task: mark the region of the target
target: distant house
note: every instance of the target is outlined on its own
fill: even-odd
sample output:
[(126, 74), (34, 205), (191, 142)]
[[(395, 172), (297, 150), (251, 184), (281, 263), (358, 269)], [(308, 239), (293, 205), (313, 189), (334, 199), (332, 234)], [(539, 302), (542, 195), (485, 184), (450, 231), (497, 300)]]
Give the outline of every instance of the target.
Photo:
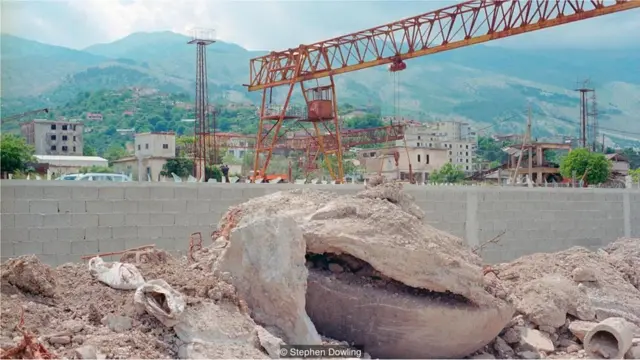
[(617, 174), (628, 176), (630, 167), (628, 159), (623, 155), (619, 153), (613, 153), (615, 154), (610, 154), (606, 156), (608, 160), (612, 163), (612, 173)]

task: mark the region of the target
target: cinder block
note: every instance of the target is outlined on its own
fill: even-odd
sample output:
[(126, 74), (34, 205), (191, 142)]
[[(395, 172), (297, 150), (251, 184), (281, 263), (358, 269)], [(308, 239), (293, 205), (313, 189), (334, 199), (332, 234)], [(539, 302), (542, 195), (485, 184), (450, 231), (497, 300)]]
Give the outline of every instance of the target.
[(17, 256), (33, 254), (39, 255), (43, 253), (43, 242), (19, 242), (14, 244), (14, 256)]
[(123, 200), (124, 198), (125, 192), (125, 188), (123, 187), (117, 187), (103, 186), (105, 187), (100, 187), (98, 191), (98, 199), (117, 200)]
[(10, 214), (2, 213), (0, 216), (0, 229), (14, 228), (15, 226), (15, 216), (14, 214)]
[(71, 242), (71, 254), (84, 255), (91, 255), (99, 253), (98, 241), (92, 241), (84, 240), (86, 241)]
[(113, 211), (114, 213), (125, 214), (134, 214), (138, 212), (138, 203), (137, 201), (127, 200), (123, 200), (121, 201), (114, 201), (113, 204)]
[(136, 226), (143, 225), (148, 225), (150, 221), (150, 214), (146, 213), (148, 214), (130, 214), (125, 217), (125, 225), (132, 225)]
[(86, 228), (97, 227), (99, 223), (99, 214), (72, 214), (72, 222), (73, 226), (78, 227), (82, 227)]
[(137, 236), (138, 238), (147, 239), (154, 239), (162, 237), (162, 227), (160, 226), (137, 226)]
[(136, 226), (114, 226), (112, 229), (112, 238), (115, 239), (123, 239), (130, 238), (138, 235), (138, 227)]
[(28, 229), (24, 228), (19, 228), (6, 228), (0, 229), (0, 242), (17, 242), (28, 241)]
[(11, 185), (7, 185), (6, 181), (5, 183), (0, 184), (0, 199), (14, 199), (15, 197), (15, 190), (14, 192), (15, 187)]
[(59, 265), (57, 261), (57, 255), (53, 255), (41, 254), (37, 256), (39, 260), (43, 263), (48, 265), (54, 267)]
[(69, 242), (74, 241), (81, 241), (85, 239), (85, 228), (77, 227), (62, 227), (58, 229), (58, 233), (57, 233), (59, 241), (65, 241)]
[(161, 200), (174, 199), (174, 188), (172, 187), (164, 186), (154, 187), (150, 188), (150, 194), (149, 198), (155, 200)]
[(162, 201), (162, 209), (163, 213), (185, 213), (187, 210), (187, 201), (185, 200), (175, 199), (173, 200), (168, 200)]
[(187, 225), (185, 226), (194, 225), (192, 226), (198, 225), (199, 217), (204, 214), (201, 214), (200, 214), (178, 213), (173, 215), (175, 215), (175, 225)]
[(57, 234), (57, 229), (53, 228), (45, 229), (47, 228), (32, 228), (28, 230), (29, 242), (45, 242), (54, 241), (58, 239)]
[(164, 226), (169, 225), (174, 225), (175, 223), (175, 219), (174, 214), (154, 214), (154, 215), (150, 217), (150, 225)]
[(188, 239), (191, 233), (192, 233), (193, 227), (187, 226), (178, 226), (176, 225), (172, 226), (162, 226), (162, 238), (173, 238)]
[(58, 203), (58, 209), (60, 213), (69, 213), (73, 214), (84, 213), (86, 212), (86, 205), (85, 201), (81, 200), (59, 200)]
[(112, 228), (110, 227), (88, 227), (86, 228), (85, 229), (85, 239), (89, 241), (107, 239), (111, 239), (112, 237)]
[(43, 254), (50, 255), (58, 255), (58, 254), (62, 255), (71, 254), (71, 241), (50, 241), (52, 242), (47, 242), (43, 244)]
[(135, 237), (137, 238), (124, 239), (125, 245), (125, 249), (129, 249), (133, 248), (147, 245), (154, 244), (155, 239), (145, 238), (141, 238)]
[(197, 198), (199, 200), (209, 200), (218, 199), (219, 194), (220, 193), (215, 191), (212, 187), (209, 187), (205, 185), (197, 188), (198, 193)]
[[(12, 203), (12, 207), (13, 207), (12, 211), (8, 211), (6, 212), (11, 212), (17, 214), (27, 214), (30, 212), (29, 209), (29, 200), (15, 199)], [(4, 210), (1, 212), (5, 212)]]
[(66, 255), (56, 255), (56, 262), (57, 266), (69, 263), (79, 263), (82, 261), (79, 256), (75, 255), (68, 254)]
[(243, 190), (238, 188), (232, 187), (228, 188), (216, 187), (215, 190), (219, 193), (217, 197), (218, 198), (224, 200), (228, 200), (245, 199), (245, 196)]
[(98, 200), (98, 188), (91, 186), (92, 187), (86, 186), (76, 186), (78, 187), (73, 187), (71, 191), (72, 199), (77, 200)]
[(27, 200), (36, 199), (34, 200), (42, 199), (44, 195), (43, 187), (41, 186), (33, 185), (23, 185), (15, 186), (14, 190), (16, 199), (20, 199)]
[(100, 253), (113, 252), (121, 251), (127, 249), (125, 245), (125, 239), (106, 239), (102, 240), (99, 240), (98, 244), (99, 250)]
[(106, 200), (90, 200), (86, 202), (86, 212), (94, 214), (108, 214), (113, 212), (113, 202)]
[(14, 256), (14, 243), (11, 241), (0, 241), (0, 257), (10, 257)]
[(174, 189), (174, 193), (175, 199), (184, 200), (194, 200), (198, 198), (198, 188), (194, 187), (177, 187)]
[(44, 222), (43, 226), (46, 227), (56, 228), (63, 227), (68, 227), (72, 224), (71, 220), (72, 218), (70, 214), (50, 214), (44, 216)]
[(45, 186), (43, 189), (43, 199), (63, 200), (71, 198), (71, 188), (64, 186)]
[(150, 199), (150, 191), (148, 187), (139, 187), (135, 186), (137, 187), (129, 187), (125, 188), (125, 192), (124, 197), (127, 200), (146, 200)]
[(99, 219), (98, 226), (101, 227), (110, 227), (123, 226), (125, 223), (125, 215), (123, 214), (99, 214)]
[(208, 200), (204, 200), (201, 199), (197, 200), (191, 200), (187, 201), (187, 203), (186, 208), (187, 206), (186, 212), (190, 214), (194, 214), (209, 213), (210, 211), (210, 201)]
[(219, 212), (209, 212), (211, 213), (200, 214), (196, 214), (197, 218), (197, 223), (196, 225), (202, 226), (204, 225), (209, 226), (213, 225), (216, 227), (222, 216), (223, 215)]
[(137, 205), (138, 211), (138, 213), (146, 213), (153, 214), (162, 213), (162, 201), (164, 200), (139, 200)]
[(54, 200), (29, 200), (29, 212), (32, 214), (58, 214), (58, 202)]
[(176, 250), (180, 243), (186, 243), (188, 247), (188, 239), (183, 239), (185, 240), (180, 239), (178, 240), (171, 238), (159, 238), (161, 239), (156, 239), (154, 240), (157, 248), (158, 248), (169, 251), (174, 250)]

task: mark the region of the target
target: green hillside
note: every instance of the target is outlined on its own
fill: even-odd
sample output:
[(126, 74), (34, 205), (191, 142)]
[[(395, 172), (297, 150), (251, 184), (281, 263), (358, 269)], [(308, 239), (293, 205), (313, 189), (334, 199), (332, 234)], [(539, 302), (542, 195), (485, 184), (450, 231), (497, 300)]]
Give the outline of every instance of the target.
[[(397, 114), (423, 120), (446, 119), (464, 119), (480, 128), (493, 124), (492, 131), (519, 132), (523, 130), (527, 106), (532, 105), (535, 136), (548, 136), (556, 134), (577, 135), (579, 110), (578, 96), (574, 90), (577, 79), (590, 77), (592, 86), (597, 90), (599, 121), (602, 127), (627, 131), (603, 131), (609, 140), (628, 145), (640, 136), (640, 72), (634, 70), (640, 62), (640, 49), (624, 49), (609, 51), (562, 50), (528, 51), (478, 45), (408, 61), (406, 70), (398, 74), (400, 103), (399, 109), (394, 108), (393, 77), (382, 67), (337, 76), (338, 104), (373, 105), (379, 106), (383, 115)], [(95, 45), (80, 51), (42, 44), (2, 34), (2, 113), (12, 114), (41, 106), (63, 107), (75, 101), (78, 93), (120, 89), (135, 86), (157, 89), (162, 92), (194, 96), (195, 46), (187, 44), (189, 37), (169, 32), (133, 34), (112, 43)], [(234, 44), (217, 42), (207, 48), (210, 97), (212, 101), (259, 104), (261, 92), (250, 93), (241, 85), (248, 82), (249, 59), (263, 54), (246, 50)], [(273, 95), (274, 103), (283, 102), (284, 90), (279, 88)], [(298, 94), (293, 102), (302, 102)]]

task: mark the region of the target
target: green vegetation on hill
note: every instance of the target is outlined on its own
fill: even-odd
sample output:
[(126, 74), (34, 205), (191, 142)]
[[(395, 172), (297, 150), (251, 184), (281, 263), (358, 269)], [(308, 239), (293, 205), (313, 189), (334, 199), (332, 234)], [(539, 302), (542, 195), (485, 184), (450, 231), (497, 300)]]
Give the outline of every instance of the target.
[[(393, 79), (384, 66), (336, 76), (338, 103), (342, 114), (350, 113), (349, 104), (366, 110), (362, 119), (345, 121), (348, 128), (380, 126), (380, 115), (397, 115), (428, 121), (454, 119), (468, 121), (478, 128), (493, 124), (495, 132), (522, 133), (526, 120), (526, 108), (531, 104), (534, 121), (534, 137), (544, 137), (558, 134), (577, 136), (578, 130), (579, 103), (574, 80), (589, 75), (597, 91), (600, 126), (640, 133), (640, 123), (636, 121), (640, 108), (637, 97), (640, 92), (640, 76), (631, 70), (640, 60), (639, 49), (622, 49), (603, 52), (580, 50), (525, 51), (478, 45), (407, 61), (407, 70), (398, 74), (400, 103), (398, 109), (394, 105)], [(1, 95), (2, 114), (13, 114), (47, 106), (58, 109), (56, 116), (77, 116), (81, 112), (96, 112), (88, 104), (78, 100), (78, 93), (98, 93), (132, 87), (153, 88), (181, 99), (194, 99), (195, 47), (187, 44), (189, 37), (169, 32), (135, 33), (112, 43), (95, 45), (80, 51), (35, 42), (8, 35), (1, 35), (2, 84)], [(265, 53), (249, 51), (239, 46), (219, 41), (207, 47), (210, 102), (221, 104), (217, 127), (222, 131), (234, 130), (255, 133), (255, 115), (251, 107), (259, 104), (262, 92), (249, 92), (241, 85), (249, 81), (249, 60)], [(190, 126), (176, 122), (177, 116), (186, 116), (181, 111), (151, 102), (131, 118), (111, 114), (104, 126), (96, 125), (96, 132), (109, 131), (110, 140), (120, 143), (127, 139), (114, 134), (113, 129), (136, 126), (136, 130), (171, 129), (183, 134)], [(608, 139), (623, 147), (638, 145), (633, 138), (638, 136), (605, 131)], [(279, 88), (273, 92), (273, 103), (282, 103), (285, 89)], [(302, 99), (297, 88), (293, 103), (301, 104)], [(2, 130), (16, 131), (15, 125), (7, 124)], [(111, 109), (122, 105), (108, 103), (103, 109)], [(106, 145), (101, 143), (94, 146), (103, 151)], [(93, 142), (98, 135), (94, 133), (87, 137)], [(239, 105), (232, 110), (229, 104)]]

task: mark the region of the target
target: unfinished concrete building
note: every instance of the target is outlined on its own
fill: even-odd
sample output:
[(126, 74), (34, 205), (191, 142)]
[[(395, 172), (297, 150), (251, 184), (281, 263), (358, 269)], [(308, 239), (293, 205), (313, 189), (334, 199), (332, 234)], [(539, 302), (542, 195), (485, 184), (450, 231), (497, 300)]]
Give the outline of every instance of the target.
[(80, 122), (60, 121), (38, 120), (35, 120), (21, 125), (21, 133), (26, 139), (27, 144), (34, 146), (35, 150), (35, 155), (62, 155), (83, 156), (83, 131), (84, 125)]
[(502, 149), (509, 154), (509, 157), (505, 169), (509, 174), (511, 179), (516, 172), (518, 179), (528, 175), (534, 183), (540, 185), (546, 182), (560, 182), (560, 170), (559, 165), (549, 160), (545, 153), (549, 151), (571, 151), (571, 144), (552, 143), (534, 142), (534, 143), (523, 145), (513, 145)]

